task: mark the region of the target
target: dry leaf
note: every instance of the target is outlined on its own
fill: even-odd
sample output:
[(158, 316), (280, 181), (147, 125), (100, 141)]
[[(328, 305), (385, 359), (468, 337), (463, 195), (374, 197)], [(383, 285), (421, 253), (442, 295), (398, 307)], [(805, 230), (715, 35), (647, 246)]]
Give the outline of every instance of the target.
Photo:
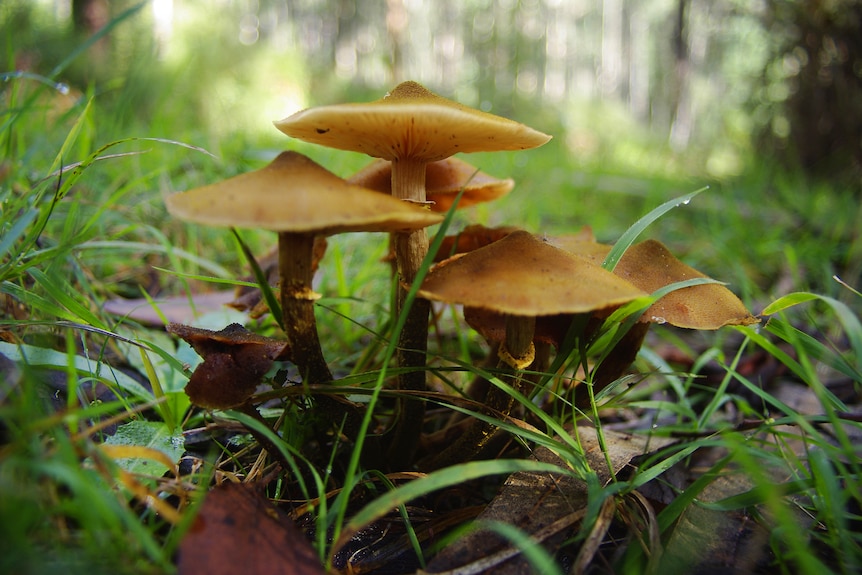
[[(499, 494), (477, 519), (507, 522), (540, 540), (552, 554), (570, 534), (585, 512), (587, 503), (587, 484), (574, 477), (531, 472), (519, 472), (510, 476)], [(474, 563), (483, 563), (487, 557), (497, 554), (511, 546), (505, 539), (487, 531), (478, 531), (456, 541), (436, 555), (428, 565), (427, 572), (432, 573), (454, 569)], [(604, 436), (614, 474), (618, 474), (640, 457), (673, 443), (670, 439), (627, 434), (605, 430)], [(578, 427), (577, 432), (591, 468), (596, 471), (602, 484), (609, 482), (611, 477), (604, 455), (600, 448), (594, 428)], [(529, 563), (518, 554), (499, 563), (485, 566), (480, 572), (499, 574), (531, 574)], [(546, 462), (554, 462), (566, 467), (559, 457), (544, 447), (535, 449), (534, 458)]]
[(143, 298), (133, 299), (118, 299), (108, 300), (104, 305), (104, 310), (110, 314), (126, 317), (145, 325), (165, 325), (165, 319), (170, 323), (189, 323), (197, 318), (209, 313), (221, 311), (234, 299), (233, 291), (218, 291), (202, 294), (194, 294), (190, 297), (185, 295), (161, 298), (151, 301)]
[(249, 485), (229, 483), (211, 489), (180, 546), (178, 560), (179, 575), (232, 575), (245, 573), (259, 575), (275, 574), (284, 575), (324, 575), (324, 570), (316, 553), (294, 522)]

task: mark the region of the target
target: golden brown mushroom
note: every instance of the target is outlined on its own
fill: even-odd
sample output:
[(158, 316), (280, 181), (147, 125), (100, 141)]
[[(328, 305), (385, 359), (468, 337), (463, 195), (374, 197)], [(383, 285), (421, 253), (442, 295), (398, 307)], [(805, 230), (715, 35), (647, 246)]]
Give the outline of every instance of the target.
[[(596, 392), (605, 387), (622, 375), (635, 359), (651, 323), (666, 324), (687, 329), (715, 330), (728, 325), (748, 325), (759, 322), (746, 308), (739, 298), (723, 285), (707, 283), (674, 290), (654, 302), (608, 354), (593, 374), (593, 385)], [(662, 288), (678, 282), (707, 276), (679, 260), (662, 244), (655, 240), (648, 240), (628, 247), (613, 272), (648, 293), (653, 293)], [(583, 237), (567, 236), (550, 240), (557, 246), (588, 261), (600, 265), (612, 248)], [(562, 339), (566, 322), (541, 326), (552, 341)], [(576, 399), (578, 408), (588, 405), (588, 397), (580, 396)], [(595, 318), (591, 329), (597, 329), (601, 319)]]
[[(724, 286), (716, 283), (708, 283), (675, 290), (656, 301), (641, 317), (642, 322), (667, 324), (683, 328), (706, 330), (715, 330), (727, 325), (749, 325), (757, 322), (737, 296)], [(649, 294), (674, 283), (695, 278), (708, 278), (704, 274), (679, 260), (661, 243), (655, 240), (647, 240), (628, 247), (613, 272)], [(554, 245), (588, 261), (600, 265), (610, 251), (611, 246), (576, 238), (563, 237), (550, 240)]]
[[(508, 382), (517, 390), (520, 386), (520, 372), (531, 365), (535, 352), (533, 341), (536, 318), (561, 313), (577, 314), (617, 306), (647, 294), (626, 281), (596, 265), (576, 257), (541, 240), (526, 231), (518, 230), (482, 248), (445, 260), (432, 268), (419, 290), (419, 295), (425, 298), (493, 312), (504, 316), (505, 332), (499, 347), (500, 368), (507, 373)], [(473, 457), (488, 442), (496, 427), (477, 419), (466, 433), (455, 443), (425, 463), (428, 468), (440, 467)], [(509, 394), (492, 386), (486, 399), (487, 408), (508, 416), (514, 401)]]
[[(372, 102), (323, 106), (304, 110), (275, 123), (276, 127), (288, 136), (333, 148), (360, 152), (392, 162), (392, 197), (421, 204), (426, 203), (425, 182), (426, 165), (459, 153), (530, 149), (550, 141), (549, 136), (517, 122), (467, 107), (435, 94), (415, 82), (409, 81), (401, 84), (381, 99)], [(427, 302), (416, 300), (408, 313), (398, 341), (399, 365), (407, 369), (399, 379), (399, 388), (411, 390), (424, 390), (429, 307)], [(428, 251), (428, 240), (424, 229), (396, 234), (394, 239), (397, 270), (404, 289), (398, 289), (395, 312), (400, 313), (407, 293)], [(392, 459), (403, 463), (412, 459), (423, 419), (424, 404), (415, 401), (403, 406), (391, 450)]]
[(169, 212), (185, 220), (212, 225), (260, 228), (278, 232), (283, 321), (294, 361), (306, 382), (321, 383), (333, 379), (321, 352), (315, 324), (313, 302), (318, 296), (311, 288), (315, 236), (352, 231), (397, 231), (419, 228), (438, 223), (442, 217), (419, 207), (404, 203), (370, 190), (348, 184), (308, 158), (295, 152), (284, 152), (262, 169), (234, 177), (219, 183), (168, 196), (166, 202)]

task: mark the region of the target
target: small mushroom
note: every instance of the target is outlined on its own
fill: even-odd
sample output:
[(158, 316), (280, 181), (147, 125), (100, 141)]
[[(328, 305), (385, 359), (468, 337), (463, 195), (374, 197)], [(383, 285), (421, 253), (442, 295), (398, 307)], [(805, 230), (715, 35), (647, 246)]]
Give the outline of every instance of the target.
[[(728, 325), (748, 325), (759, 322), (746, 308), (739, 298), (723, 285), (708, 283), (675, 290), (656, 301), (641, 317), (642, 322), (662, 324), (666, 323), (676, 327), (704, 330), (715, 330)], [(630, 246), (615, 267), (614, 273), (648, 293), (652, 293), (671, 284), (689, 279), (709, 277), (679, 260), (660, 242), (651, 239)], [(610, 251), (611, 246), (581, 239), (564, 237), (551, 240), (554, 245), (588, 261), (600, 265)]]
[[(382, 99), (367, 103), (338, 104), (307, 109), (274, 123), (287, 136), (338, 149), (360, 152), (392, 162), (392, 197), (420, 204), (426, 203), (426, 164), (442, 160), (459, 152), (465, 153), (528, 149), (545, 144), (551, 137), (520, 123), (467, 107), (433, 93), (415, 81), (402, 82)], [(409, 310), (398, 343), (398, 363), (405, 371), (399, 378), (399, 388), (409, 390), (424, 390), (428, 326), (430, 304), (417, 300)], [(428, 239), (424, 229), (396, 234), (394, 239), (396, 262), (401, 285), (411, 286), (428, 251)], [(390, 451), (392, 459), (398, 463), (408, 462), (416, 448), (424, 415), (424, 403), (414, 401), (400, 406), (399, 420)], [(401, 313), (407, 293), (406, 289), (399, 289), (396, 299), (396, 312)]]
[[(495, 200), (508, 194), (514, 188), (514, 182), (511, 178), (499, 179), (480, 171), (469, 163), (454, 157), (450, 157), (440, 161), (428, 163), (426, 167), (425, 179), (426, 197), (432, 211), (439, 212), (446, 212), (450, 209), (459, 193), (463, 190), (463, 194), (458, 204), (458, 208), (465, 208), (476, 204)], [(347, 182), (392, 195), (392, 162), (377, 159), (347, 179)]]
[(166, 327), (167, 331), (185, 340), (203, 359), (192, 374), (184, 391), (194, 404), (207, 409), (226, 409), (244, 404), (260, 383), (274, 361), (287, 358), (289, 351), (288, 343), (251, 333), (239, 324), (232, 324), (219, 331), (212, 331), (181, 324), (171, 323)]
[[(499, 366), (504, 371), (506, 380), (514, 389), (520, 389), (520, 372), (532, 364), (535, 354), (533, 339), (537, 317), (566, 313), (585, 313), (620, 305), (646, 294), (633, 285), (596, 265), (571, 255), (541, 240), (527, 232), (520, 230), (486, 246), (462, 255), (457, 255), (434, 266), (425, 279), (419, 291), (421, 297), (501, 314), (505, 321), (504, 335), (499, 346)], [(424, 463), (427, 468), (440, 467), (471, 458), (486, 444), (497, 428), (477, 419), (466, 433), (454, 444)], [(486, 407), (505, 416), (511, 411), (513, 404), (512, 396), (493, 386), (486, 397)]]
[(349, 184), (306, 157), (295, 152), (284, 152), (264, 168), (234, 177), (219, 183), (167, 196), (166, 201), (169, 212), (183, 219), (204, 224), (268, 229), (279, 233), (279, 267), (284, 328), (292, 351), (292, 357), (306, 383), (320, 383), (331, 380), (332, 376), (321, 352), (314, 316), (313, 303), (319, 296), (313, 292), (311, 285), (314, 262), (314, 237), (350, 231), (396, 231), (419, 228), (438, 223), (442, 217), (419, 207), (403, 203), (373, 191)]
[[(723, 285), (708, 283), (677, 289), (663, 296), (649, 307), (609, 353), (593, 374), (593, 385), (596, 393), (621, 376), (634, 360), (643, 342), (650, 324), (666, 324), (682, 328), (705, 330), (715, 330), (728, 325), (748, 325), (759, 322), (746, 308), (739, 298)], [(652, 293), (671, 284), (695, 278), (706, 278), (707, 276), (679, 260), (662, 244), (655, 240), (646, 240), (628, 248), (614, 269), (614, 273), (648, 293)], [(601, 264), (612, 247), (581, 237), (568, 236), (551, 240), (554, 245), (595, 264)], [(552, 341), (562, 338), (565, 322), (542, 326)], [(588, 405), (588, 397), (579, 396), (576, 401), (578, 408)], [(591, 330), (599, 329), (600, 318), (593, 318)]]

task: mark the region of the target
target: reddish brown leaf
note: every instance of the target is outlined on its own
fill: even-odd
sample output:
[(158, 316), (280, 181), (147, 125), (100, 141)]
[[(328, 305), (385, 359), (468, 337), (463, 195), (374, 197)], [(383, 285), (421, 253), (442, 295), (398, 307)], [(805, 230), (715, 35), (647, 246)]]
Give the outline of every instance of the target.
[(294, 522), (249, 485), (227, 483), (212, 489), (207, 495), (191, 527), (181, 543), (178, 556), (178, 571), (180, 575), (212, 575), (246, 573), (260, 575), (274, 574), (285, 575), (321, 575), (325, 572), (316, 553)]

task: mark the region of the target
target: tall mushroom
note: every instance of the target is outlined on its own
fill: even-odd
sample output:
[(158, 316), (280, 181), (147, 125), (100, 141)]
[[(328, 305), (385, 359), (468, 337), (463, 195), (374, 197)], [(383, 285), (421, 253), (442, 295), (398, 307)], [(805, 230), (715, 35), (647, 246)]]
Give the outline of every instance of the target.
[[(646, 294), (630, 283), (596, 265), (574, 256), (547, 243), (524, 231), (516, 231), (482, 248), (450, 258), (438, 264), (429, 272), (419, 291), (420, 297), (496, 312), (505, 316), (505, 336), (499, 347), (499, 365), (510, 385), (519, 390), (521, 371), (530, 366), (534, 356), (533, 336), (537, 317), (566, 313), (583, 313), (620, 305)], [(427, 460), (425, 466), (429, 468), (441, 467), (473, 457), (489, 440), (497, 427), (477, 419), (465, 434), (443, 451)], [(492, 386), (486, 399), (487, 408), (507, 416), (514, 402), (508, 393)]]
[[(425, 168), (428, 163), (438, 161), (460, 152), (479, 152), (530, 149), (550, 141), (549, 136), (517, 122), (467, 107), (435, 94), (415, 82), (409, 81), (399, 85), (383, 98), (372, 102), (323, 106), (307, 109), (275, 123), (276, 127), (288, 136), (334, 148), (361, 152), (392, 162), (392, 193), (395, 198), (417, 203), (425, 203)], [(409, 311), (399, 339), (399, 364), (406, 369), (398, 382), (401, 389), (420, 390), (425, 389), (425, 373), (429, 304), (417, 299)], [(406, 288), (398, 290), (397, 309), (399, 313), (428, 249), (428, 240), (424, 229), (395, 234), (396, 263), (401, 282)], [(391, 451), (393, 458), (400, 461), (409, 461), (417, 443), (425, 406), (419, 401), (403, 404)]]
[(283, 152), (271, 163), (261, 169), (234, 177), (219, 183), (167, 196), (166, 201), (169, 213), (186, 220), (211, 225), (266, 229), (278, 232), (280, 285), (283, 321), (293, 360), (306, 383), (320, 383), (333, 380), (321, 350), (315, 322), (313, 301), (319, 297), (312, 289), (312, 278), (315, 237), (353, 231), (370, 231), (391, 232), (420, 228), (440, 222), (441, 216), (420, 207), (404, 203), (370, 190), (348, 184), (308, 158), (296, 152)]

